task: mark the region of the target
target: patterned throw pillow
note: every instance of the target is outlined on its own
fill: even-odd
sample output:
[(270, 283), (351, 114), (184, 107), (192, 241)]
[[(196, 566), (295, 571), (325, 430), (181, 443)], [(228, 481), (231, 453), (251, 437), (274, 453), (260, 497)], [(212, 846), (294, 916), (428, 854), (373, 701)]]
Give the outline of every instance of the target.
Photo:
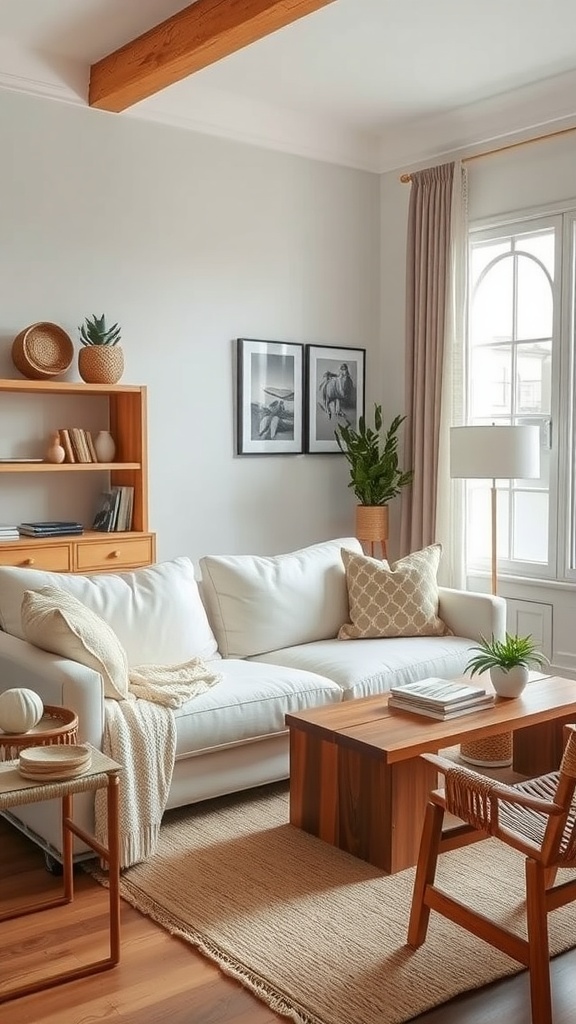
[(437, 575), (442, 549), (440, 544), (434, 544), (419, 551), (414, 552), (392, 564), (342, 549), (342, 556), (346, 573), (351, 621), (340, 628), (338, 638), (343, 640), (352, 639), (444, 635), (450, 631), (438, 616), (438, 594)]

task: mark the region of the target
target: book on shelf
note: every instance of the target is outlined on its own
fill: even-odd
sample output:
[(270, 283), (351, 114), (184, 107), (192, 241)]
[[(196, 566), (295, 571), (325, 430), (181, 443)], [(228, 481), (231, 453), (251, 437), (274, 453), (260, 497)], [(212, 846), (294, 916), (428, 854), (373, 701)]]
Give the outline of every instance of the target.
[(99, 461), (94, 445), (93, 439), (90, 431), (85, 430), (84, 433), (90, 457), (91, 462), (95, 463)]
[(69, 431), (76, 460), (78, 462), (86, 464), (92, 461), (84, 435), (84, 432), (81, 428), (73, 427)]
[(113, 487), (109, 490), (102, 492), (99, 503), (97, 507), (92, 527), (93, 530), (101, 532), (111, 532), (115, 530), (120, 499), (120, 488)]
[(60, 442), (65, 452), (65, 461), (68, 463), (75, 463), (76, 459), (73, 448), (68, 428), (59, 428)]
[(448, 680), (437, 677), (430, 677), (419, 681), (401, 686), (392, 686), (390, 690), (391, 696), (413, 704), (418, 704), (436, 708), (441, 710), (467, 703), (471, 700), (485, 697), (487, 692), (484, 686), (465, 682)]
[(391, 696), (388, 702), (388, 707), (394, 709), (408, 712), (414, 714), (444, 721), (459, 717), (494, 706), (495, 698), (493, 694), (485, 694), (484, 698), (475, 698), (468, 702), (443, 709), (425, 704), (416, 704), (410, 701), (405, 701), (400, 698)]
[(120, 497), (117, 521), (115, 526), (115, 530), (124, 532), (131, 530), (134, 487), (130, 486), (119, 486)]
[(6, 541), (10, 540), (19, 539), (19, 533), (17, 525), (0, 525), (0, 541)]
[(83, 532), (83, 525), (75, 521), (43, 521), (39, 522), (21, 523), (18, 527), (19, 535), (34, 537), (58, 536), (62, 535), (79, 534)]

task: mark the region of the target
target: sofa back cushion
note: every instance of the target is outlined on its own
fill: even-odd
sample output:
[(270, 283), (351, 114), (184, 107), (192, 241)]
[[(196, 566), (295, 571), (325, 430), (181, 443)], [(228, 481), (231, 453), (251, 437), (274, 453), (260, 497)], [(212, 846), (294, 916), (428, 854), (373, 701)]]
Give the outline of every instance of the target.
[(343, 548), (361, 553), (362, 547), (356, 538), (345, 538), (317, 544), (292, 552), (275, 556), (206, 556), (200, 560), (202, 576), (202, 593), (221, 654), (225, 657), (248, 657), (291, 646), (336, 637), (339, 629), (348, 620), (348, 599), (344, 567), (340, 553)]
[(25, 590), (37, 591), (47, 586), (59, 588), (71, 594), (107, 622), (114, 631), (127, 655), (130, 666), (152, 663), (162, 665), (176, 664), (198, 657), (209, 659), (218, 657), (216, 640), (210, 626), (200, 597), (192, 563), (188, 557), (178, 558), (122, 574), (74, 575), (11, 567), (0, 567), (0, 628), (21, 639), (26, 639), (21, 622), (21, 607)]

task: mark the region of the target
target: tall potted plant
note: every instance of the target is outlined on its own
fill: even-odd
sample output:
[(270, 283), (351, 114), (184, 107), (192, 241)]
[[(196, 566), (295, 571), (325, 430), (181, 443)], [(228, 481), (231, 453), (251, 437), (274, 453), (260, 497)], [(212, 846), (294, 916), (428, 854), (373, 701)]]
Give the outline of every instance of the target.
[(374, 403), (374, 428), (368, 426), (364, 416), (360, 417), (357, 430), (348, 425), (338, 425), (335, 432), (338, 445), (348, 461), (350, 468), (350, 481), (348, 485), (353, 491), (358, 501), (356, 512), (356, 535), (360, 540), (370, 542), (372, 552), (374, 542), (381, 542), (384, 551), (389, 532), (388, 517), (388, 504), (413, 478), (413, 471), (399, 469), (398, 432), (406, 417), (396, 416), (386, 431), (383, 431), (382, 408), (380, 404)]
[(80, 375), (85, 382), (90, 383), (113, 384), (119, 381), (124, 371), (124, 358), (122, 348), (119, 344), (121, 336), (120, 326), (116, 323), (109, 327), (107, 326), (104, 313), (99, 317), (95, 315), (88, 317), (78, 329), (82, 347), (79, 353), (78, 362), (78, 367)]

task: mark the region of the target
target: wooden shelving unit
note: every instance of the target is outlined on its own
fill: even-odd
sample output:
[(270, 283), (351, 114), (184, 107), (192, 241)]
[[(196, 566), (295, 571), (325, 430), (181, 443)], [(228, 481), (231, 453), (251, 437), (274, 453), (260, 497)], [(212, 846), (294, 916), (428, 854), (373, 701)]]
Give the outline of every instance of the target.
[[(0, 383), (0, 401), (2, 394), (29, 395), (31, 400), (41, 396), (73, 396), (106, 398), (108, 411), (108, 426), (116, 443), (116, 457), (114, 463), (85, 463), (61, 464), (17, 462), (0, 463), (0, 475), (7, 477), (24, 474), (79, 474), (79, 481), (84, 473), (108, 472), (110, 486), (121, 485), (134, 487), (133, 526), (131, 533), (106, 533), (86, 531), (80, 536), (39, 539), (27, 537), (12, 541), (3, 541), (0, 547), (0, 564), (31, 567), (64, 572), (82, 572), (117, 571), (149, 564), (155, 560), (155, 535), (149, 531), (148, 508), (147, 390), (145, 386), (128, 385), (97, 385), (81, 383), (2, 379)], [(0, 486), (4, 488), (9, 483), (6, 478)]]

